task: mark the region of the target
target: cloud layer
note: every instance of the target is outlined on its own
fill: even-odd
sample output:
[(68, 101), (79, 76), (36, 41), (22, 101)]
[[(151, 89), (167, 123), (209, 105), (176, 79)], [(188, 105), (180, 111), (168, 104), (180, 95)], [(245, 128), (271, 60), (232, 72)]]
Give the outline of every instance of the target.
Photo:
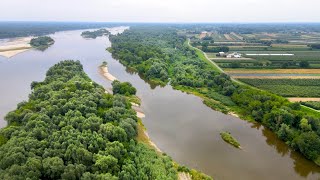
[(320, 0), (222, 0), (130, 0), (26, 0), (7, 0), (1, 3), (0, 10), (0, 21), (92, 21), (115, 22), (320, 22), (320, 12), (318, 8), (320, 5)]

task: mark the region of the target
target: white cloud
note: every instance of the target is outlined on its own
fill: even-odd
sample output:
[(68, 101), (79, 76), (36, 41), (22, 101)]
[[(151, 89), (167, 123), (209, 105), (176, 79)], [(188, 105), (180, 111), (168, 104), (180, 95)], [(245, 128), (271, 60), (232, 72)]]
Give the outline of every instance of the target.
[(295, 21), (320, 22), (320, 14), (317, 8), (319, 7), (320, 1), (316, 0), (222, 0), (129, 0), (2, 0), (0, 8), (0, 20), (4, 21), (17, 20), (50, 21), (102, 21), (125, 22), (268, 22)]

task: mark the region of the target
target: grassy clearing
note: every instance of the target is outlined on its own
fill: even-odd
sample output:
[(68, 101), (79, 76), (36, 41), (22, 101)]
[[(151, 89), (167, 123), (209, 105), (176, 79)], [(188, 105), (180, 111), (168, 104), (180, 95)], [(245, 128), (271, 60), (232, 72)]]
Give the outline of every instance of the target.
[(232, 136), (230, 132), (221, 132), (220, 135), (223, 140), (228, 143), (237, 148), (241, 148), (240, 145), (240, 143), (233, 137)]
[(209, 59), (210, 58), (216, 58), (216, 53), (206, 53)]
[(312, 101), (308, 101), (306, 102), (302, 102), (300, 103), (308, 107), (318, 110), (320, 110), (320, 102)]

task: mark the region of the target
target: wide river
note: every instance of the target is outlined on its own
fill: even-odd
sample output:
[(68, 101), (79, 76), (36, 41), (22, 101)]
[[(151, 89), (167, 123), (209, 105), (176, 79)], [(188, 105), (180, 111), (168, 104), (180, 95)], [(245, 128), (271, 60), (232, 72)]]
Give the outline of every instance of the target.
[[(129, 81), (138, 89), (138, 95), (142, 100), (142, 108), (146, 116), (143, 121), (151, 138), (161, 150), (165, 152), (179, 163), (202, 171), (216, 179), (228, 180), (239, 179), (249, 180), (264, 179), (282, 180), (289, 179), (320, 179), (320, 168), (297, 153), (292, 151), (271, 132), (258, 124), (252, 123), (212, 110), (203, 104), (200, 98), (173, 89), (169, 86), (163, 87), (154, 87), (126, 68), (111, 56), (105, 49), (111, 45), (107, 37), (103, 37), (89, 40), (83, 39), (80, 35), (82, 31), (66, 31), (50, 35), (55, 39), (56, 43), (44, 52), (33, 50), (17, 55), (9, 59), (0, 56), (0, 127), (6, 126), (4, 119), (5, 114), (16, 108), (16, 104), (27, 99), (30, 92), (30, 82), (35, 81), (43, 81), (48, 68), (61, 60), (69, 59), (80, 60), (86, 72), (93, 80), (107, 88), (111, 87), (110, 82), (100, 75), (98, 67), (105, 59), (108, 63), (110, 72), (121, 81)], [(243, 149), (237, 149), (226, 143), (219, 136), (220, 131), (229, 131), (238, 139)], [(114, 28), (112, 32), (121, 31), (121, 28)]]

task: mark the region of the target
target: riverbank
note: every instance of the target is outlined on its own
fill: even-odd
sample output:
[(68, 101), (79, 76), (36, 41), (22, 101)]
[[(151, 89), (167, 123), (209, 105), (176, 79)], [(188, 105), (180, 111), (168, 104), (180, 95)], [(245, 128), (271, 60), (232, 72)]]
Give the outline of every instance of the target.
[[(174, 162), (174, 166), (175, 168), (178, 172), (178, 180), (212, 180), (212, 178), (196, 170), (187, 168), (187, 167), (179, 165), (177, 162)], [(155, 150), (158, 154), (162, 154), (164, 153), (150, 138), (145, 127), (142, 122), (140, 118), (138, 121), (138, 134), (136, 138), (136, 140), (143, 143), (148, 145), (151, 148)]]
[(113, 81), (117, 80), (117, 78), (111, 74), (109, 73), (108, 66), (106, 65), (101, 65), (100, 68), (101, 74), (107, 79), (111, 81)]
[(32, 37), (23, 37), (25, 38), (21, 38), (11, 39), (7, 41), (0, 43), (0, 56), (3, 56), (7, 58), (10, 58), (16, 55), (27, 51), (31, 49), (32, 48), (30, 44), (29, 44)]

